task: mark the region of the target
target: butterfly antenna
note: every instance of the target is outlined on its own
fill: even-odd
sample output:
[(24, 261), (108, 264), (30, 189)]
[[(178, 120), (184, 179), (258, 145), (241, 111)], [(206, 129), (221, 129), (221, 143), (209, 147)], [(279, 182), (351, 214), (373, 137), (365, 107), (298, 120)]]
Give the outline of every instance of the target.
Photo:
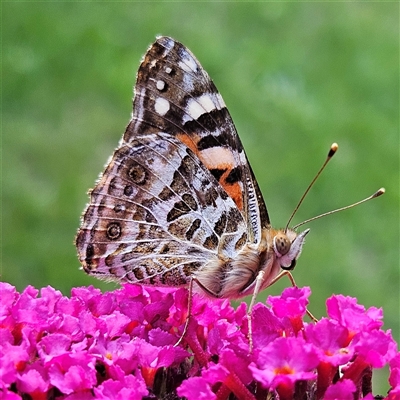
[(350, 205), (333, 210), (319, 215), (302, 222), (294, 226), (293, 229), (297, 229), (298, 227), (317, 219), (321, 218), (328, 215), (351, 208), (358, 205), (375, 198), (380, 196), (385, 193), (385, 188), (380, 188), (380, 189), (370, 196), (360, 201), (354, 203)]
[[(331, 146), (326, 159), (325, 161), (311, 182), (308, 186), (298, 203), (291, 215), (287, 223), (285, 228), (285, 232), (287, 231), (288, 227), (294, 216), (298, 210), (304, 199), (315, 182), (322, 172), (326, 166), (327, 164), (336, 152), (338, 148), (338, 144), (334, 142)], [(299, 224), (302, 225), (303, 223)], [(305, 221), (308, 222), (310, 221)]]

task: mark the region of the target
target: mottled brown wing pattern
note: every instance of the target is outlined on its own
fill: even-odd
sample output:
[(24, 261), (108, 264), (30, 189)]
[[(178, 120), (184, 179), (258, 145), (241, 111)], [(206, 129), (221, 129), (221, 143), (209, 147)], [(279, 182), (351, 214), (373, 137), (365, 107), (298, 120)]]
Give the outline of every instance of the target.
[[(194, 56), (181, 44), (167, 37), (161, 37), (149, 48), (138, 71), (133, 107), (133, 115), (120, 144), (92, 192), (76, 241), (79, 259), (86, 272), (101, 278), (149, 284), (173, 286), (186, 285), (193, 276), (207, 276), (208, 271), (215, 271), (217, 280), (223, 281), (232, 267), (231, 262), (247, 244), (260, 242), (262, 229), (269, 225), (269, 218), (259, 189), (228, 111), (215, 86)], [(208, 284), (216, 296), (224, 284)], [(251, 277), (245, 279), (254, 279), (254, 272), (249, 272)]]
[(233, 257), (246, 241), (246, 226), (241, 214), (232, 200), (198, 159), (192, 151), (175, 138), (163, 133), (158, 133), (136, 138), (116, 150), (103, 175), (91, 194), (91, 202), (84, 215), (84, 221), (77, 238), (80, 260), (87, 272), (105, 278), (160, 285), (176, 286), (187, 284), (190, 276), (203, 265), (221, 255), (221, 246), (224, 257)]

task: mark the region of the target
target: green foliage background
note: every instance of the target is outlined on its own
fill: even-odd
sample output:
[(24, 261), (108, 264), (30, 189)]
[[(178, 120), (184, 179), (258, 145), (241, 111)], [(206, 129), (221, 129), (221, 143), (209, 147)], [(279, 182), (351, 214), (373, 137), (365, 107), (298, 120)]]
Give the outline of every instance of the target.
[[(93, 284), (109, 290), (116, 286), (99, 282), (80, 271), (73, 242), (80, 215), (88, 199), (87, 194), (119, 140), (130, 118), (132, 89), (140, 59), (157, 34), (170, 35), (189, 47), (212, 77), (229, 107), (264, 195), (274, 226), (284, 226), (296, 203), (323, 160), (332, 142), (337, 141), (341, 148), (310, 193), (295, 218), (296, 222), (360, 199), (385, 185), (386, 195), (362, 206), (312, 223), (307, 242), (294, 274), (299, 286), (310, 285), (312, 290), (310, 310), (320, 317), (325, 313), (325, 299), (335, 292), (353, 296), (366, 306), (384, 307), (386, 328), (391, 328), (399, 341), (399, 3), (303, 3), (299, 2), (247, 3), (148, 2), (136, 3), (2, 2), (3, 118), (2, 280), (9, 282), (21, 290), (29, 284), (39, 287), (50, 285), (68, 294), (72, 286)], [(259, 297), (261, 301), (269, 294), (277, 294), (290, 283), (284, 280)], [(382, 392), (387, 391), (386, 376), (378, 385)]]

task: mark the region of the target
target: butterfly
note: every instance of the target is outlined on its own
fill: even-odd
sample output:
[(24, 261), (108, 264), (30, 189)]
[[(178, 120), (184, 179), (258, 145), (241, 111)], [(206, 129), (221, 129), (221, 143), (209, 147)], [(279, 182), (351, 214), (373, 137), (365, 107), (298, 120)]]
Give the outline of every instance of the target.
[(148, 285), (175, 287), (194, 285), (210, 297), (231, 299), (259, 293), (294, 268), (309, 229), (299, 233), (291, 229), (273, 229), (264, 200), (230, 115), (222, 98), (211, 79), (195, 57), (185, 46), (169, 37), (158, 37), (145, 54), (138, 71), (134, 93), (132, 117), (119, 144), (91, 193), (76, 239), (79, 260), (85, 272), (99, 278)]

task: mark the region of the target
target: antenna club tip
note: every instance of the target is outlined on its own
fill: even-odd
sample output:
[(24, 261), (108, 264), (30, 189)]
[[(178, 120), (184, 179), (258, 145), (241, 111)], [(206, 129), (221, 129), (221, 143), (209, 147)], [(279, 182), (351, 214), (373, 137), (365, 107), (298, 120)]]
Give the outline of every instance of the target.
[(374, 193), (373, 197), (378, 197), (384, 194), (385, 192), (385, 188), (381, 188), (375, 193)]
[(330, 148), (328, 155), (328, 158), (330, 158), (335, 154), (338, 149), (338, 145), (337, 143), (333, 143)]

